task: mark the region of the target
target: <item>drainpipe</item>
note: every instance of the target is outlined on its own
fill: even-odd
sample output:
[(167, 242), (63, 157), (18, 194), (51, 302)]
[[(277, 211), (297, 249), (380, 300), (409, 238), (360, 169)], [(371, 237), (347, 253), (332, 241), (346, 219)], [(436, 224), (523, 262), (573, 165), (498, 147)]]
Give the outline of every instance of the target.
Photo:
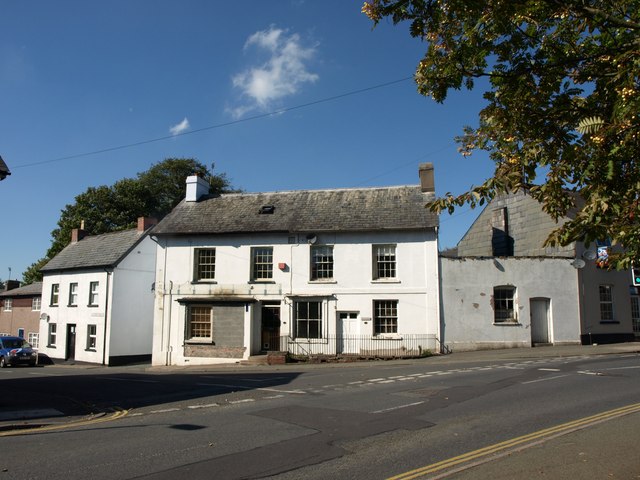
[(110, 284), (109, 280), (112, 272), (105, 269), (106, 277), (105, 305), (104, 312), (103, 349), (103, 355), (102, 364), (106, 365), (106, 356), (107, 334), (108, 321), (109, 305), (109, 290)]

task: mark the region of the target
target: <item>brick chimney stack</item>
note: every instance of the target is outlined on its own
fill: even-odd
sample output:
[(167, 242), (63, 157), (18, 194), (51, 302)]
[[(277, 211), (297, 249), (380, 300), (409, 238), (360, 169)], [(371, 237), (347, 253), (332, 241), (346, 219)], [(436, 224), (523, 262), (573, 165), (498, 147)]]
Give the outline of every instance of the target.
[(150, 228), (158, 223), (157, 219), (150, 217), (139, 217), (138, 220), (137, 227), (137, 231), (141, 233), (144, 232)]
[(84, 238), (87, 234), (86, 230), (79, 228), (75, 228), (77, 229), (72, 229), (71, 236), (71, 243), (74, 244), (78, 242)]
[(433, 164), (429, 162), (430, 163), (423, 163), (419, 165), (419, 174), (421, 189), (423, 193), (435, 193), (434, 174), (434, 169)]

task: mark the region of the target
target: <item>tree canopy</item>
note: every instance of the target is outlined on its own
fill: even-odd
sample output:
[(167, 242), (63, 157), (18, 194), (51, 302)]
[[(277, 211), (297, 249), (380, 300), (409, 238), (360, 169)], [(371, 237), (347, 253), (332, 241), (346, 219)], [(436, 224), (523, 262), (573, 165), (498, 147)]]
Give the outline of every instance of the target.
[(45, 256), (30, 266), (23, 274), (23, 284), (41, 280), (40, 268), (64, 248), (70, 241), (72, 229), (85, 225), (84, 229), (89, 235), (94, 235), (136, 227), (138, 217), (145, 216), (160, 219), (170, 212), (185, 196), (187, 176), (197, 174), (209, 180), (211, 193), (223, 193), (233, 191), (225, 174), (215, 174), (205, 165), (193, 159), (183, 158), (170, 158), (151, 166), (148, 170), (137, 174), (137, 178), (127, 178), (120, 180), (109, 186), (90, 187), (84, 192), (75, 197), (75, 203), (64, 206), (56, 229), (52, 231), (52, 243)]
[(526, 189), (555, 220), (568, 218), (547, 240), (546, 245), (565, 245), (578, 240), (588, 243), (608, 239), (623, 246), (625, 252), (616, 258), (615, 267), (627, 268), (632, 260), (640, 260), (640, 0), (368, 0), (361, 9), (376, 25), (387, 17), (395, 24), (409, 20), (411, 35), (425, 42), (426, 52), (418, 64), (414, 77), (419, 93), (443, 103), (451, 89), (473, 89), (480, 78), (488, 79), (489, 88), (483, 94), (488, 104), (479, 112), (478, 126), (465, 128), (458, 138), (460, 152), (465, 156), (478, 149), (487, 151), (495, 164), (494, 177), (462, 194), (447, 193), (429, 205), (434, 211), (451, 210), (464, 204), (481, 205), (498, 194)]

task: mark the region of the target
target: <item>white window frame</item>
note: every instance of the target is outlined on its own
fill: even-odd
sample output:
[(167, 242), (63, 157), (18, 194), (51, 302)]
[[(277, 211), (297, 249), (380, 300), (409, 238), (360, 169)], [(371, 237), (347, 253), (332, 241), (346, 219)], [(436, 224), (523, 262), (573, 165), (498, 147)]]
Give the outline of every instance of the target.
[(259, 247), (251, 247), (251, 281), (256, 282), (268, 282), (273, 280), (273, 247), (265, 246)]
[(89, 299), (88, 306), (95, 307), (93, 306), (98, 306), (99, 296), (99, 282), (97, 281), (92, 281), (89, 285)]
[(310, 269), (310, 277), (311, 281), (331, 281), (334, 277), (334, 264), (333, 245), (311, 245), (310, 252), (310, 260), (311, 264)]
[(396, 299), (388, 299), (384, 300), (373, 300), (373, 332), (374, 336), (380, 336), (397, 335), (398, 331), (398, 307), (399, 301)]
[(78, 283), (76, 282), (71, 282), (69, 285), (69, 291), (68, 306), (77, 306), (78, 304)]
[(37, 332), (29, 332), (28, 335), (28, 342), (34, 349), (38, 349), (39, 347), (39, 333)]
[[(186, 310), (187, 319), (186, 320), (185, 341), (190, 342), (199, 343), (197, 342), (210, 343), (213, 341), (213, 305), (189, 305)], [(197, 315), (201, 317), (194, 321), (194, 316)], [(198, 328), (194, 328), (194, 324), (200, 325)], [(209, 333), (206, 335), (202, 335), (202, 333)], [(208, 332), (206, 330), (208, 327)]]
[(196, 248), (194, 251), (194, 281), (199, 282), (211, 282), (215, 281), (216, 259), (216, 248)]
[(59, 284), (56, 283), (51, 285), (50, 307), (58, 306), (59, 304), (59, 295), (60, 291)]
[(397, 280), (397, 245), (393, 244), (374, 244), (372, 247), (372, 258), (373, 268), (372, 274), (373, 280), (379, 281), (392, 280)]
[(48, 342), (47, 346), (50, 347), (56, 347), (57, 335), (57, 324), (55, 323), (49, 323), (48, 326), (48, 335), (47, 342)]
[(40, 311), (41, 309), (41, 297), (39, 296), (34, 296), (36, 297), (32, 297), (32, 311)]
[(87, 324), (87, 332), (86, 351), (95, 351), (97, 347), (97, 324)]
[(4, 311), (7, 312), (11, 312), (12, 310), (12, 304), (13, 306), (12, 298), (5, 298), (4, 301)]

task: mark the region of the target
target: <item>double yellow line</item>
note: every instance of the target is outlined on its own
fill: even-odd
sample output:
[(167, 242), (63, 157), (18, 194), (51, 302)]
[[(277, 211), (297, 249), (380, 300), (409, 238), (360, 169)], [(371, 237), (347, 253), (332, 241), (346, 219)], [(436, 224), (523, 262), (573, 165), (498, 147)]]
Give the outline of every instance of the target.
[(93, 418), (86, 418), (81, 420), (65, 423), (45, 425), (40, 427), (30, 428), (18, 428), (4, 432), (0, 432), (0, 437), (4, 437), (40, 433), (58, 430), (69, 429), (82, 426), (92, 425), (112, 421), (126, 416), (129, 412), (128, 410), (119, 410), (106, 415)]
[(633, 413), (640, 412), (640, 402), (604, 412), (545, 429), (466, 453), (461, 455), (391, 477), (387, 480), (410, 480), (452, 468), (471, 461), (497, 454), (516, 447), (543, 439), (558, 436), (618, 417)]

